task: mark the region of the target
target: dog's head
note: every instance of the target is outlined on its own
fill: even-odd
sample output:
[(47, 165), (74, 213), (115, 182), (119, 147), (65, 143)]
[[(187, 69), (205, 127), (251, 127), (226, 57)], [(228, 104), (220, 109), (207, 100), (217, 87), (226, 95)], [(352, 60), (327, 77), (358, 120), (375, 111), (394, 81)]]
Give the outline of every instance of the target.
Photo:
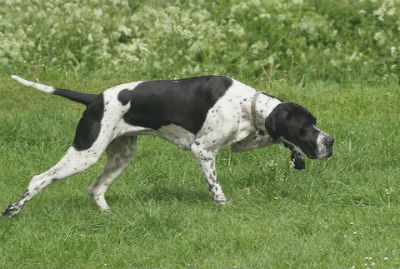
[(316, 118), (305, 108), (298, 104), (290, 102), (283, 102), (276, 106), (265, 121), (265, 126), (268, 133), (274, 140), (280, 138), (299, 147), (310, 159), (321, 159), (329, 157), (332, 155), (333, 151), (334, 138), (316, 127)]

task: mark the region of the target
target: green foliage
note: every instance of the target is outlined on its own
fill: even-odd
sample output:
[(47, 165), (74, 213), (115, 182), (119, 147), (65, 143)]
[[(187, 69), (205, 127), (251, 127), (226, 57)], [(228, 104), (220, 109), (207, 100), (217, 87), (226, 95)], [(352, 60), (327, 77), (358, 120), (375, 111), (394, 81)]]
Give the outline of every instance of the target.
[(0, 69), (12, 68), (23, 71), (27, 66), (32, 72), (72, 70), (77, 73), (87, 74), (101, 69), (119, 72), (125, 69), (139, 77), (178, 77), (209, 73), (234, 74), (241, 76), (263, 76), (263, 67), (269, 76), (299, 83), (305, 80), (366, 81), (397, 80), (399, 71), (400, 29), (400, 2), (396, 0), (357, 0), (353, 1), (307, 0), (249, 0), (200, 1), (118, 0), (114, 1), (0, 0)]

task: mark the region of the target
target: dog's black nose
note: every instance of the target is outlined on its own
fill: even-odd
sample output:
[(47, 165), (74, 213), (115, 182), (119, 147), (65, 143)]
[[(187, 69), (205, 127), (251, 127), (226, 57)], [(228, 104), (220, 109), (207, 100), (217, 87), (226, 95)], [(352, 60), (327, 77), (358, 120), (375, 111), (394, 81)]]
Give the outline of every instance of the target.
[(325, 143), (327, 146), (332, 146), (334, 144), (334, 140), (336, 140), (331, 136), (330, 136), (326, 138)]

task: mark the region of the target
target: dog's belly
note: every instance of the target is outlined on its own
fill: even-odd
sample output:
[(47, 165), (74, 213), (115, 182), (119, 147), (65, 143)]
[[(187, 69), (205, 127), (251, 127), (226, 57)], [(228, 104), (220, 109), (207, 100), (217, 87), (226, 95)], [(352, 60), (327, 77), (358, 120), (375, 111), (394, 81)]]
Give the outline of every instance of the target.
[(172, 124), (170, 125), (164, 126), (159, 129), (154, 134), (165, 139), (175, 144), (180, 148), (184, 150), (190, 150), (191, 146), (194, 142), (195, 138), (194, 134), (177, 125)]
[(184, 150), (190, 150), (191, 146), (194, 142), (195, 138), (194, 134), (179, 126), (174, 124), (163, 126), (157, 130), (149, 128), (138, 126), (134, 126), (127, 123), (123, 120), (120, 120), (115, 129), (113, 136), (116, 137), (127, 135), (127, 136), (148, 135), (157, 136), (167, 140), (175, 144), (180, 148)]

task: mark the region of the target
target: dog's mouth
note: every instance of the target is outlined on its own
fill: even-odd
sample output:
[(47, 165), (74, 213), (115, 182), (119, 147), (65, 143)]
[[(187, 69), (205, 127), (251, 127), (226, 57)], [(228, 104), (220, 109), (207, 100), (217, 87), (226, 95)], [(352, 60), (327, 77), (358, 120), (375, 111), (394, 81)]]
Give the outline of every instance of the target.
[(326, 150), (328, 151), (325, 151), (325, 153), (321, 154), (322, 153), (310, 155), (305, 154), (311, 159), (316, 159), (320, 160), (328, 158), (332, 156), (333, 154), (333, 150)]
[(319, 160), (327, 158), (332, 156), (333, 154), (333, 150), (334, 138), (331, 136), (321, 132), (319, 136), (318, 136), (314, 145), (314, 146), (309, 145), (309, 146), (304, 145), (300, 146), (299, 147), (306, 156), (311, 159), (319, 159)]
[(308, 158), (311, 159), (316, 159), (320, 160), (328, 158), (332, 156), (333, 155), (333, 151), (330, 151), (323, 154), (315, 154), (317, 153), (310, 154), (303, 151)]

